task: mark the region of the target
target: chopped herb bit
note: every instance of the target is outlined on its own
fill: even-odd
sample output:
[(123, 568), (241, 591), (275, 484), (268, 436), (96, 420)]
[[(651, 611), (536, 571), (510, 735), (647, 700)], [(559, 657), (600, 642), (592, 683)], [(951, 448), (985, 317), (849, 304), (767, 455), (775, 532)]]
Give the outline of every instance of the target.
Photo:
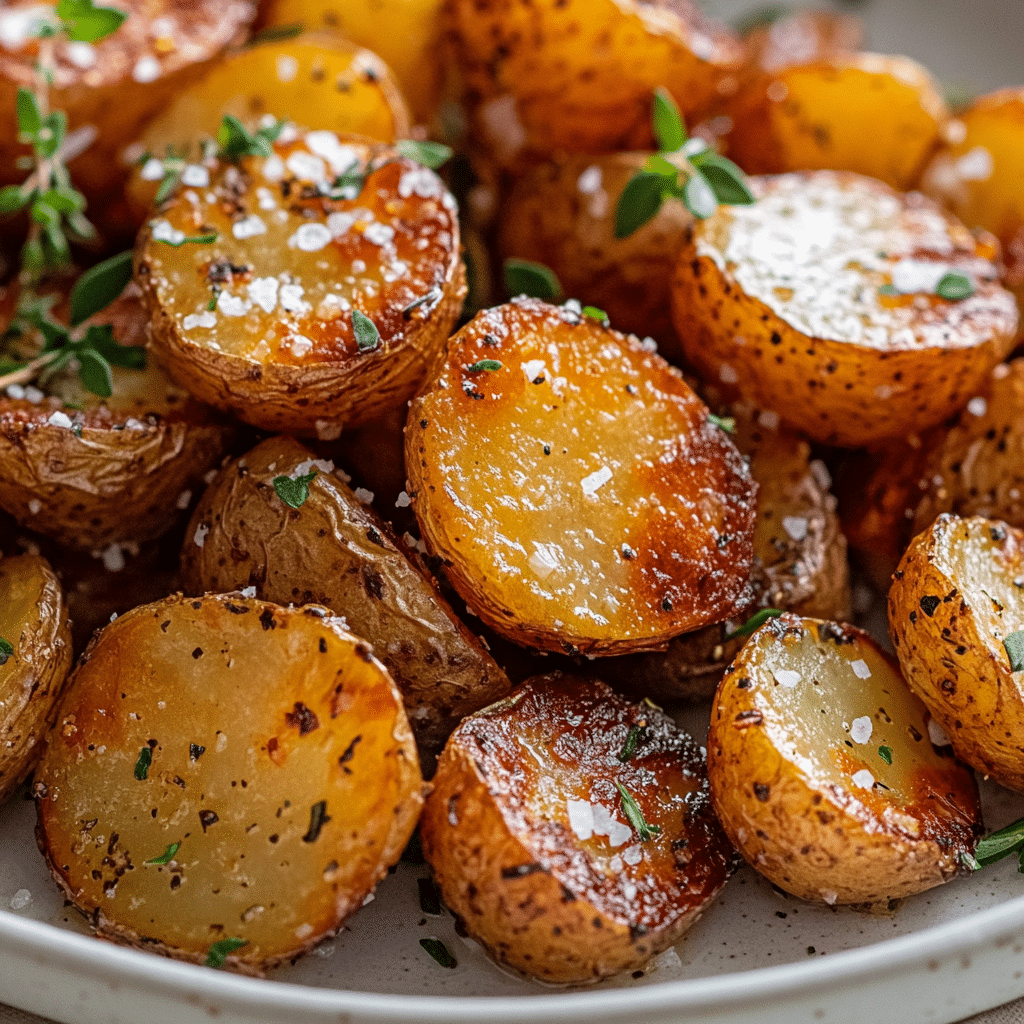
[(501, 369), (503, 364), (500, 361), (492, 359), (484, 359), (467, 367), (466, 372), (472, 373), (485, 372), (483, 371), (491, 372), (496, 371)]
[(975, 292), (974, 285), (966, 275), (954, 272), (950, 272), (943, 276), (936, 286), (936, 293), (939, 297), (951, 301), (958, 301), (971, 297)]
[(600, 321), (604, 326), (608, 326), (610, 322), (608, 317), (604, 310), (593, 306), (583, 306), (582, 314), (587, 317)]
[(379, 346), (381, 339), (378, 329), (371, 319), (357, 309), (352, 309), (352, 316), (353, 329), (358, 348), (361, 352), (375, 349)]
[(889, 765), (893, 764), (891, 747), (883, 745), (878, 748), (878, 753), (881, 759)]
[(555, 273), (542, 264), (515, 258), (507, 258), (504, 263), (504, 276), (507, 293), (511, 296), (523, 295), (548, 301), (553, 301), (562, 295), (562, 287)]
[(420, 910), (425, 914), (433, 916), (442, 916), (442, 909), (440, 896), (432, 878), (424, 877), (417, 880), (419, 895)]
[(1009, 659), (1011, 670), (1015, 672), (1024, 670), (1024, 631), (1018, 631), (1009, 635), (1004, 639), (1003, 644)]
[(332, 819), (326, 813), (326, 801), (320, 801), (311, 806), (310, 817), (310, 824), (307, 833), (302, 837), (302, 841), (308, 843), (312, 843), (317, 840), (324, 825)]
[(57, 7), (57, 15), (61, 22), (61, 27), (71, 41), (76, 42), (95, 43), (116, 31), (128, 17), (125, 12), (109, 8), (95, 6), (91, 0), (59, 0)]
[(620, 793), (623, 811), (632, 826), (637, 833), (641, 841), (645, 842), (651, 840), (655, 835), (660, 834), (661, 830), (659, 826), (647, 823), (640, 808), (635, 799), (617, 780), (615, 784)]
[(152, 763), (152, 750), (148, 745), (143, 747), (140, 751), (134, 771), (135, 778), (141, 781), (147, 779), (148, 771)]
[(89, 269), (79, 277), (71, 291), (69, 320), (70, 326), (75, 327), (105, 308), (118, 298), (131, 279), (133, 267), (133, 255), (131, 251), (126, 251), (102, 262)]
[(617, 756), (619, 761), (624, 763), (630, 760), (634, 755), (638, 746), (646, 737), (647, 729), (647, 725), (646, 721), (641, 721), (640, 723), (632, 725), (629, 730), (626, 740), (622, 749)]
[(669, 91), (663, 87), (658, 87), (653, 94), (652, 113), (652, 124), (654, 133), (660, 152), (674, 152), (681, 148), (687, 140), (687, 134), (678, 105)]
[(273, 151), (273, 143), (280, 135), (285, 125), (285, 121), (276, 121), (269, 125), (260, 128), (254, 133), (250, 133), (240, 121), (232, 115), (226, 113), (217, 132), (217, 141), (220, 147), (220, 154), (224, 159), (233, 160), (243, 157), (269, 157)]
[(4, 665), (15, 652), (15, 648), (10, 642), (3, 638), (0, 638), (0, 666)]
[(996, 862), (1012, 854), (1024, 851), (1024, 818), (983, 838), (977, 845), (974, 854), (978, 864), (983, 867)]
[(280, 476), (276, 477), (271, 481), (278, 496), (285, 504), (294, 509), (300, 508), (309, 497), (309, 486), (317, 475), (317, 471), (313, 470), (307, 474), (296, 477)]
[(271, 42), (284, 41), (300, 35), (304, 30), (304, 25), (299, 23), (268, 27), (254, 34), (246, 43), (246, 47), (251, 47)]
[(783, 615), (783, 610), (771, 608), (761, 610), (756, 613), (742, 625), (728, 633), (723, 639), (727, 641), (740, 637), (749, 636), (768, 620)]
[(448, 161), (453, 155), (453, 149), (443, 144), (430, 141), (419, 141), (404, 139), (395, 143), (395, 148), (399, 154), (420, 164), (431, 169), (436, 169)]
[(965, 867), (973, 871), (979, 870), (981, 866), (973, 854), (969, 852), (963, 851), (959, 854), (958, 859), (959, 863)]
[(708, 421), (728, 434), (734, 434), (736, 431), (736, 422), (734, 417), (720, 417), (714, 414), (709, 414)]
[(247, 940), (235, 937), (229, 937), (221, 940), (211, 946), (204, 965), (215, 968), (223, 968), (227, 955), (247, 945)]
[(144, 861), (144, 865), (166, 865), (172, 860), (180, 847), (180, 842), (175, 842), (167, 846), (163, 853), (158, 856), (148, 860)]
[(189, 243), (200, 244), (210, 244), (216, 241), (218, 237), (217, 232), (211, 232), (200, 235), (194, 236), (185, 236), (178, 240), (161, 237), (152, 240), (177, 248)]
[(898, 296), (902, 293), (892, 284), (886, 284), (878, 287), (878, 294), (883, 296), (890, 297)]
[(418, 940), (420, 945), (440, 966), (450, 969), (457, 968), (457, 961), (447, 948), (443, 942), (434, 938), (426, 938)]

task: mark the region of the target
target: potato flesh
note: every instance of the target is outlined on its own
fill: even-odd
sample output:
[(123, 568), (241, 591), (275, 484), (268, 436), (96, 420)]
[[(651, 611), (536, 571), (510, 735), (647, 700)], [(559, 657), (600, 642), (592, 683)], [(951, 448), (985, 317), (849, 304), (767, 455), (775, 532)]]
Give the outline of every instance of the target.
[[(230, 936), (247, 940), (231, 963), (252, 969), (295, 955), (336, 929), (357, 908), (402, 849), (418, 814), (420, 781), (413, 745), (399, 696), (385, 670), (321, 608), (292, 611), (236, 597), (192, 601), (178, 597), (134, 610), (103, 631), (68, 688), (54, 737), (35, 777), (41, 838), (56, 880), (107, 937), (138, 943), (158, 942), (162, 952), (202, 962), (212, 944)], [(152, 765), (140, 781), (138, 763), (142, 749), (151, 751)], [(166, 865), (146, 864), (179, 843)]]
[[(742, 597), (750, 567), (755, 492), (748, 469), (722, 430), (708, 422), (706, 409), (669, 366), (634, 342), (568, 310), (525, 299), (481, 314), (450, 341), (444, 364), (436, 367), (431, 385), (411, 404), (405, 453), (415, 509), (428, 545), (453, 563), (450, 576), (463, 599), (494, 628), (547, 649), (573, 647), (596, 654), (659, 646), (670, 636), (725, 617)], [(475, 372), (470, 369), (486, 359), (501, 362), (500, 370)]]

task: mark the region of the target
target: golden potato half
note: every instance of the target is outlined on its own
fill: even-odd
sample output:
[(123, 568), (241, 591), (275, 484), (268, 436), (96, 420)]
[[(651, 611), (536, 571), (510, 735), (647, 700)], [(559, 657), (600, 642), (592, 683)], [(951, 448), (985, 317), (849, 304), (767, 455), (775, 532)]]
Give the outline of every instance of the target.
[(742, 44), (723, 26), (709, 21), (690, 0), (448, 0), (444, 9), (447, 39), (463, 81), (474, 140), (504, 166), (561, 153), (605, 153), (652, 147), (651, 104), (655, 88), (664, 87), (674, 96), (685, 117), (692, 120), (704, 113), (718, 94), (718, 82), (738, 69), (742, 60)]
[(122, 615), (98, 635), (69, 683), (54, 732), (35, 775), (39, 842), (56, 881), (102, 937), (198, 964), (225, 953), (228, 967), (251, 974), (295, 956), (332, 934), (354, 913), (399, 856), (416, 823), (423, 797), (415, 749), (399, 693), (368, 647), (323, 608), (286, 609), (234, 595), (188, 599), (177, 595)]
[(385, 146), (323, 130), (276, 143), (273, 155), (214, 164), (206, 189), (179, 188), (139, 235), (135, 272), (152, 317), (153, 345), (173, 376), (199, 398), (263, 429), (331, 439), (338, 437), (343, 425), (369, 420), (409, 399), (424, 377), (429, 363), (459, 314), (465, 287), (455, 201), (434, 173)]
[(918, 893), (954, 877), (982, 831), (978, 792), (971, 772), (930, 742), (927, 710), (905, 684), (895, 663), (865, 633), (853, 627), (789, 615), (769, 621), (753, 635), (728, 670), (716, 695), (708, 741), (708, 768), (714, 807), (729, 837), (752, 866), (780, 888), (804, 899), (832, 904), (877, 904)]
[[(25, 527), (77, 550), (100, 550), (113, 544), (139, 542), (160, 537), (174, 526), (202, 484), (203, 475), (220, 461), (237, 430), (171, 382), (150, 355), (144, 370), (112, 366), (113, 392), (105, 400), (86, 390), (76, 374), (65, 373), (47, 381), (48, 396), (34, 386), (11, 385), (0, 396), (0, 505)], [(130, 285), (123, 296), (83, 326), (111, 324), (115, 342), (127, 346), (145, 345), (146, 313)]]
[(695, 922), (726, 881), (733, 855), (710, 810), (703, 759), (695, 743), (652, 705), (629, 705), (602, 684), (553, 674), (528, 681), (505, 700), (465, 720), (447, 744), (420, 824), (423, 849), (447, 905), (496, 960), (548, 982), (589, 982), (638, 967), (672, 943)]
[[(344, 617), (348, 628), (371, 643), (401, 691), (421, 755), (430, 764), (461, 719), (508, 693), (511, 683), (478, 641), (462, 624), (431, 581), (399, 547), (386, 523), (366, 504), (366, 491), (357, 496), (333, 470), (333, 463), (321, 460), (293, 439), (278, 436), (265, 441), (234, 463), (228, 464), (210, 486), (193, 514), (182, 548), (183, 583), (191, 593), (224, 592), (253, 587), (257, 597), (281, 604), (321, 604)], [(300, 508), (289, 507), (277, 492), (274, 481), (289, 480), (315, 473)]]
[(728, 155), (750, 174), (768, 174), (817, 169), (845, 170), (877, 178), (902, 191), (913, 187), (938, 141), (948, 114), (939, 85), (924, 67), (907, 57), (835, 51), (823, 59), (794, 58), (792, 50), (777, 48), (764, 54), (756, 73), (749, 74), (727, 108), (734, 125), (727, 138)]
[(1024, 532), (999, 521), (977, 517), (963, 519), (945, 513), (911, 543), (895, 573), (889, 595), (889, 623), (891, 636), (909, 685), (923, 701), (961, 759), (1010, 788), (1024, 793), (1024, 675), (1013, 669), (1005, 640), (1024, 628)]
[(442, 558), (454, 588), (486, 623), (512, 640), (547, 650), (602, 655), (661, 649), (672, 636), (725, 618), (744, 601), (751, 567), (756, 488), (744, 460), (676, 370), (635, 341), (580, 313), (578, 303), (557, 307), (532, 299), (522, 299), (481, 313), (452, 338), (423, 390), (411, 404), (406, 431), (406, 463), (414, 509), (427, 547)]
[(57, 703), (72, 660), (72, 649), (67, 610), (60, 584), (47, 561), (43, 557), (24, 556), (0, 557), (0, 803), (9, 798), (34, 765), (44, 746), (43, 741), (56, 716)]
[(199, 164), (178, 171), (187, 181), (203, 177), (200, 142), (215, 138), (224, 114), (231, 114), (253, 131), (267, 114), (308, 128), (355, 134), (390, 143), (409, 134), (409, 114), (389, 69), (378, 56), (332, 33), (321, 32), (245, 47), (221, 59), (199, 80), (180, 91), (168, 107), (148, 123), (137, 142), (145, 156), (139, 158), (138, 171), (132, 178), (128, 194), (140, 222), (149, 213), (159, 188), (170, 167), (162, 159), (173, 154), (190, 154)]
[[(849, 173), (818, 171), (751, 180), (758, 202), (748, 206), (722, 206), (714, 216), (695, 225), (677, 264), (673, 287), (673, 319), (687, 359), (709, 380), (730, 385), (760, 408), (772, 410), (814, 440), (853, 448), (925, 429), (962, 408), (1012, 346), (1018, 318), (1014, 297), (1000, 286), (993, 244), (978, 239), (922, 195), (900, 195), (880, 182)], [(973, 293), (959, 300), (941, 298), (935, 291), (949, 273), (965, 277)]]

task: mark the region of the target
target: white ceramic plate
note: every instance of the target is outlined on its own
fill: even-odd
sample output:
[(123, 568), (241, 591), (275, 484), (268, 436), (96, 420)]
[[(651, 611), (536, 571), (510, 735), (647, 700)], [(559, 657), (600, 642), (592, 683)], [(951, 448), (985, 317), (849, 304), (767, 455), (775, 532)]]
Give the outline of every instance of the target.
[[(803, 904), (780, 894), (749, 869), (740, 870), (698, 926), (638, 977), (626, 976), (583, 991), (546, 988), (503, 973), (474, 945), (457, 937), (451, 917), (426, 915), (419, 906), (417, 882), (426, 869), (404, 864), (378, 887), (376, 897), (335, 940), (265, 982), (242, 978), (114, 947), (89, 937), (81, 919), (63, 904), (34, 845), (32, 803), (15, 799), (0, 810), (0, 1001), (71, 1024), (320, 1024), (504, 1024), (508, 1022), (619, 1024), (698, 1021), (717, 1024), (784, 1024), (892, 1020), (905, 1024), (945, 1024), (1024, 994), (1024, 881), (1011, 860), (908, 901), (892, 916), (871, 916)], [(981, 91), (1024, 82), (1024, 9), (1017, 0), (876, 0), (842, 5), (865, 18), (874, 48), (917, 56), (944, 82)], [(998, 827), (1021, 815), (1021, 799), (993, 786), (983, 790), (987, 826)], [(419, 945), (420, 937), (441, 938), (459, 960), (456, 969), (440, 968)], [(752, 6), (735, 0), (704, 0), (709, 12), (728, 19)], [(706, 716), (687, 723), (697, 735), (706, 727)]]

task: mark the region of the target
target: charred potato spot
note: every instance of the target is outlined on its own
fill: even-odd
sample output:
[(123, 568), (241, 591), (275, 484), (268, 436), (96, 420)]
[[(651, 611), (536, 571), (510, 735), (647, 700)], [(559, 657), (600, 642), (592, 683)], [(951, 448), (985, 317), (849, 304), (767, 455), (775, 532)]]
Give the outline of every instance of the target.
[[(421, 825), (423, 848), (447, 904), (497, 960), (549, 981), (588, 981), (636, 967), (673, 942), (694, 921), (726, 880), (731, 854), (709, 810), (702, 760), (694, 742), (677, 731), (666, 716), (651, 707), (629, 705), (602, 684), (553, 675), (526, 682), (509, 698), (465, 720), (443, 753)], [(648, 834), (646, 839), (624, 811), (622, 789), (635, 799)], [(633, 730), (639, 734), (632, 755), (622, 758)]]
[[(510, 638), (548, 650), (608, 654), (659, 648), (674, 635), (726, 617), (744, 597), (750, 563), (756, 487), (742, 458), (677, 372), (634, 341), (572, 310), (525, 299), (482, 313), (452, 338), (424, 391), (412, 402), (406, 429), (406, 459), (416, 513), (426, 544), (442, 558), (455, 589), (484, 621)], [(500, 454), (490, 445), (502, 437)]]
[[(186, 533), (181, 559), (184, 585), (192, 593), (233, 591), (252, 586), (259, 598), (282, 604), (314, 603), (326, 606), (345, 618), (350, 629), (371, 642), (400, 689), (426, 768), (462, 718), (508, 693), (508, 679), (435, 588), (397, 544), (388, 526), (333, 473), (333, 463), (321, 460), (292, 439), (282, 437), (266, 440), (237, 462), (226, 465), (198, 504)], [(304, 476), (310, 472), (317, 473), (299, 510), (286, 507), (274, 488), (275, 478)]]
[[(758, 203), (744, 207), (721, 207), (715, 216), (697, 225), (677, 264), (673, 288), (673, 319), (687, 357), (708, 379), (732, 381), (750, 402), (774, 411), (814, 440), (853, 448), (930, 427), (961, 408), (1012, 346), (1018, 318), (1014, 297), (1000, 286), (991, 247), (919, 195), (901, 196), (880, 183), (851, 174), (819, 171), (753, 180)], [(963, 274), (971, 280), (975, 293), (961, 301), (947, 301), (934, 294), (939, 279), (948, 271)], [(890, 297), (878, 290), (895, 282), (902, 294)], [(879, 402), (885, 402), (886, 415), (878, 415)]]
[(927, 709), (908, 689), (895, 665), (866, 634), (853, 628), (787, 614), (766, 624), (753, 635), (726, 674), (716, 696), (708, 745), (712, 799), (724, 828), (745, 858), (776, 885), (802, 898), (834, 904), (874, 904), (917, 893), (951, 878), (960, 868), (960, 855), (971, 852), (980, 829), (978, 794), (971, 773), (928, 741)]
[(40, 557), (25, 555), (0, 558), (0, 637), (5, 643), (0, 645), (0, 802), (9, 798), (34, 765), (42, 751), (45, 737), (55, 718), (58, 699), (71, 664), (72, 651), (67, 611), (60, 584), (47, 561)]
[[(408, 399), (424, 377), (428, 363), (455, 321), (465, 289), (455, 202), (434, 173), (385, 147), (319, 130), (276, 146), (273, 156), (219, 164), (210, 172), (210, 190), (179, 190), (142, 232), (137, 249), (136, 274), (153, 320), (153, 342), (171, 373), (198, 397), (262, 428), (334, 439), (344, 425), (367, 421)], [(356, 184), (333, 184), (347, 171), (358, 171)], [(186, 241), (215, 233), (211, 244)]]
[[(39, 840), (57, 882), (103, 937), (192, 962), (204, 962), (211, 945), (229, 936), (245, 940), (227, 963), (250, 974), (295, 956), (332, 933), (353, 913), (399, 855), (413, 828), (422, 800), (414, 746), (397, 690), (381, 664), (360, 652), (361, 643), (321, 608), (318, 616), (245, 599), (211, 596), (193, 601), (179, 596), (137, 609), (113, 622), (97, 637), (69, 684), (51, 741), (36, 774)], [(360, 742), (344, 764), (340, 763), (357, 734)]]
[(977, 517), (961, 520), (945, 513), (913, 541), (899, 564), (889, 596), (889, 621), (893, 642), (909, 684), (923, 701), (961, 759), (1013, 789), (1024, 792), (1024, 742), (1020, 727), (1024, 698), (1019, 673), (1013, 671), (1004, 640), (1024, 627), (1024, 532), (999, 521)]

